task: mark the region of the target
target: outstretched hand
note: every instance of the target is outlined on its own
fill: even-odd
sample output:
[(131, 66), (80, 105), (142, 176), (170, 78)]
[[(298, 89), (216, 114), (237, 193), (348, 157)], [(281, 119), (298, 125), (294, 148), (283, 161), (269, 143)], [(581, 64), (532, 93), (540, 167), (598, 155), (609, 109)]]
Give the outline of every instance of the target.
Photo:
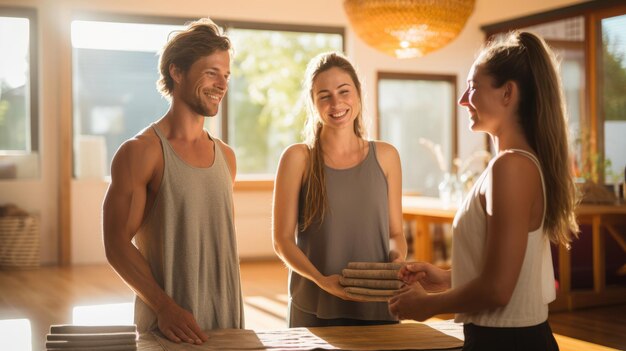
[(413, 262), (407, 264), (400, 269), (398, 277), (401, 280), (407, 285), (412, 285), (418, 282), (424, 290), (428, 292), (437, 292), (444, 291), (450, 288), (451, 283), (450, 276), (450, 271), (442, 269), (429, 263), (423, 262)]
[(430, 307), (425, 298), (426, 298), (428, 294), (419, 283), (413, 283), (415, 284), (405, 286), (397, 292), (398, 293), (389, 300), (388, 307), (391, 314), (399, 319), (411, 319), (419, 321), (423, 321), (433, 316), (435, 314), (430, 311)]
[(193, 314), (179, 306), (176, 303), (172, 302), (164, 306), (157, 312), (158, 328), (168, 339), (176, 343), (185, 342), (193, 344), (201, 344), (209, 339), (209, 338), (201, 329), (197, 323)]

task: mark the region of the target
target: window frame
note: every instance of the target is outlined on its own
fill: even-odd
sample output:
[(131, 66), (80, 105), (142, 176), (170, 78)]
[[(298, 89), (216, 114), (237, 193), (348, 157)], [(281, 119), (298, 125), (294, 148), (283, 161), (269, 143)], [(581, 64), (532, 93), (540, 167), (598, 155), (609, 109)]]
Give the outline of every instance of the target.
[[(227, 36), (230, 29), (237, 29), (275, 31), (282, 31), (306, 33), (339, 34), (342, 38), (342, 51), (346, 51), (346, 28), (339, 26), (327, 26), (294, 24), (246, 21), (240, 21), (216, 18), (210, 19), (223, 29)], [(179, 25), (198, 19), (196, 18), (140, 15), (126, 14), (83, 12), (76, 12), (71, 20), (112, 22), (121, 23), (133, 23)], [(235, 182), (235, 190), (272, 190), (275, 174), (270, 173), (266, 174), (238, 175)], [(221, 104), (220, 112), (221, 116), (219, 138), (229, 144), (229, 131), (229, 95), (228, 90)], [(72, 131), (70, 129), (71, 141), (74, 137), (73, 124), (74, 118), (72, 113)], [(73, 151), (71, 157), (72, 163), (70, 169), (74, 170), (74, 156)]]
[[(626, 4), (621, 0), (594, 0), (544, 12), (516, 18), (509, 20), (486, 25), (480, 27), (485, 34), (485, 40), (497, 34), (521, 28), (529, 27), (580, 16), (584, 18), (584, 28), (585, 80), (586, 92), (584, 102), (585, 107), (582, 112), (580, 122), (581, 128), (589, 129), (589, 148), (582, 150), (582, 157), (586, 158), (594, 152), (599, 158), (600, 164), (604, 164), (605, 157), (604, 152), (604, 119), (601, 100), (602, 88), (601, 66), (602, 42), (601, 19), (626, 14)], [(591, 167), (592, 178), (597, 179), (600, 184), (605, 184), (605, 176), (603, 167)]]
[[(76, 155), (73, 147), (76, 135), (74, 126), (75, 124), (75, 99), (73, 87), (74, 83), (74, 67), (75, 63), (73, 53), (73, 47), (71, 41), (71, 24), (75, 21), (87, 21), (117, 23), (132, 24), (163, 25), (170, 25), (183, 27), (186, 23), (197, 20), (199, 18), (170, 16), (125, 14), (121, 14), (106, 12), (76, 11), (73, 12), (68, 24), (68, 35), (69, 55), (71, 63), (69, 68), (70, 92), (69, 96), (70, 102), (70, 107), (69, 111), (70, 115), (67, 128), (63, 128), (62, 133), (67, 133), (67, 137), (70, 143), (64, 153), (67, 157), (68, 162), (63, 166), (64, 172), (69, 172), (69, 176), (70, 180), (81, 180), (75, 175), (76, 159)], [(161, 94), (157, 90), (155, 81), (153, 86), (157, 94)], [(110, 175), (103, 178), (110, 183)], [(158, 74), (158, 67), (153, 68)], [(61, 139), (67, 139), (64, 134)], [(160, 116), (154, 116), (155, 120)], [(105, 166), (110, 166), (110, 163)]]
[(443, 81), (452, 84), (453, 95), (450, 101), (451, 106), (452, 116), (450, 136), (452, 145), (450, 145), (451, 151), (451, 158), (447, 160), (449, 169), (454, 170), (453, 160), (458, 157), (458, 110), (457, 106), (458, 94), (457, 76), (454, 74), (440, 74), (409, 72), (376, 71), (376, 87), (375, 91), (376, 111), (376, 132), (377, 138), (380, 138), (381, 124), (382, 124), (379, 100), (379, 95), (380, 81), (385, 79), (415, 81)]
[[(222, 27), (227, 36), (230, 29), (258, 30), (269, 31), (281, 31), (307, 33), (336, 34), (341, 35), (342, 39), (342, 52), (346, 49), (345, 27), (329, 26), (300, 25), (281, 23), (256, 22), (248, 21), (238, 21), (213, 19), (215, 23)], [(221, 138), (227, 143), (229, 142), (228, 137), (229, 133), (228, 124), (228, 93), (222, 101), (222, 118), (220, 127), (221, 129)], [(255, 183), (269, 181), (264, 177), (253, 176), (247, 177), (241, 181)], [(272, 175), (267, 173), (267, 176)], [(235, 54), (236, 56), (236, 47), (235, 49)]]
[[(30, 114), (29, 118), (30, 140), (29, 150), (19, 151), (0, 150), (0, 154), (5, 155), (14, 155), (31, 154), (39, 151), (40, 146), (39, 125), (39, 67), (38, 44), (38, 36), (37, 9), (28, 7), (0, 6), (0, 17), (5, 17), (26, 18), (29, 22), (29, 46), (28, 50), (29, 60), (29, 104)], [(41, 170), (39, 170), (38, 178), (41, 177)]]
[[(72, 85), (73, 78), (72, 48), (68, 30), (68, 35), (64, 55), (67, 60), (63, 70), (68, 80), (63, 87), (64, 96), (60, 121), (61, 126), (59, 136), (63, 142), (60, 147), (61, 159), (59, 174), (59, 239), (58, 262), (61, 267), (71, 264), (71, 184), (73, 179), (74, 155), (72, 146), (74, 139), (74, 118)], [(75, 11), (69, 19), (68, 27), (73, 20), (131, 23), (160, 24), (181, 24), (198, 19), (195, 18), (124, 14), (105, 12)], [(227, 33), (228, 28), (236, 27), (243, 29), (277, 30), (288, 31), (314, 31), (320, 33), (324, 32), (341, 34), (343, 51), (345, 52), (346, 44), (345, 27), (301, 25), (278, 23), (246, 22), (232, 21), (216, 18), (210, 18)], [(238, 176), (234, 184), (234, 191), (272, 191), (274, 184), (273, 178), (262, 178), (246, 177), (242, 179)], [(222, 101), (222, 123), (227, 123), (227, 98)], [(223, 128), (219, 133), (225, 136), (227, 140), (228, 130)]]
[[(339, 34), (342, 38), (342, 50), (345, 54), (346, 46), (346, 31), (345, 27), (333, 26), (324, 26), (261, 22), (249, 21), (239, 21), (219, 19), (211, 19), (217, 24), (222, 27), (227, 36), (229, 29), (259, 30), (274, 31), (282, 31), (306, 33)], [(243, 175), (238, 173), (235, 180), (234, 191), (272, 191), (274, 188), (274, 182), (275, 174), (270, 173), (264, 174), (255, 174)], [(221, 138), (225, 143), (229, 143), (228, 137), (229, 133), (228, 122), (228, 113), (229, 109), (228, 104), (228, 91), (222, 102), (222, 118), (220, 126)]]

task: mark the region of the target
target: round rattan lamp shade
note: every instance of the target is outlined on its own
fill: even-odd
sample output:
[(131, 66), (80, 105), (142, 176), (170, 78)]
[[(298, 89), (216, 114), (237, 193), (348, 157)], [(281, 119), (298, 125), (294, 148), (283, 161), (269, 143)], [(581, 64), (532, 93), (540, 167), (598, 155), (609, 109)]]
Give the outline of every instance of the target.
[(443, 47), (455, 38), (463, 28), (474, 7), (475, 0), (344, 0), (344, 8), (353, 29), (359, 37), (369, 45), (389, 55), (399, 58), (405, 58), (422, 56)]

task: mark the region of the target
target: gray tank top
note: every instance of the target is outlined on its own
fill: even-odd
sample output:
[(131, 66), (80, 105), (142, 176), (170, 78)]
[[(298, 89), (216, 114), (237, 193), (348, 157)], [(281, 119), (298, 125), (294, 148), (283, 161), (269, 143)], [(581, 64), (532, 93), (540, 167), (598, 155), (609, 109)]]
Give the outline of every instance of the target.
[[(161, 141), (164, 160), (163, 177), (155, 200), (134, 240), (139, 250), (146, 259), (157, 282), (181, 307), (191, 312), (202, 330), (222, 328), (244, 328), (244, 323), (238, 257), (233, 219), (232, 178), (218, 142), (214, 143), (215, 157), (214, 164), (207, 168), (193, 167), (180, 158), (154, 123), (153, 128)], [(135, 297), (135, 322), (140, 332), (157, 329), (156, 314), (140, 298)]]
[[(376, 158), (375, 142), (369, 141), (369, 153), (361, 163), (351, 168), (338, 170), (325, 166), (325, 172), (328, 209), (322, 223), (313, 223), (304, 231), (300, 231), (303, 218), (303, 206), (305, 199), (306, 184), (301, 188), (299, 202), (299, 225), (297, 231), (297, 245), (323, 275), (340, 274), (350, 261), (387, 262), (389, 248), (389, 224), (387, 180)], [(387, 302), (356, 302), (343, 300), (324, 291), (311, 281), (292, 271), (290, 271), (289, 289), (292, 306), (323, 319), (338, 318), (349, 318), (365, 320), (395, 320), (388, 312)]]

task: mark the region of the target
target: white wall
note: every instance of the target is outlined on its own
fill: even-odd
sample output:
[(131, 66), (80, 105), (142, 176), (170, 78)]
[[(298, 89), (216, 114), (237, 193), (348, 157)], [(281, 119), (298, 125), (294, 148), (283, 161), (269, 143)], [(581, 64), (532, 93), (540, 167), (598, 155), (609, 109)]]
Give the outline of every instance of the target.
[[(40, 214), (42, 221), (42, 263), (55, 263), (57, 254), (58, 222), (58, 174), (60, 134), (58, 129), (61, 111), (71, 111), (71, 106), (67, 106), (71, 100), (71, 78), (68, 70), (70, 58), (69, 25), (73, 13), (83, 11), (195, 18), (205, 16), (221, 19), (244, 21), (316, 25), (347, 26), (347, 53), (357, 65), (365, 86), (366, 99), (364, 106), (366, 111), (374, 112), (375, 78), (377, 71), (453, 74), (457, 76), (458, 94), (462, 93), (467, 72), (483, 39), (479, 26), (576, 3), (581, 0), (527, 0), (523, 1), (477, 0), (474, 11), (461, 35), (445, 48), (421, 58), (402, 60), (393, 59), (366, 46), (349, 28), (341, 0), (294, 1), (290, 0), (236, 0), (228, 1), (206, 0), (187, 0), (183, 1), (157, 0), (0, 0), (0, 5), (37, 7), (39, 22), (41, 154), (41, 178), (36, 180), (22, 180), (0, 181), (0, 204), (12, 202), (30, 211)], [(106, 186), (104, 182), (74, 180), (71, 191), (72, 259), (75, 264), (104, 262), (100, 233), (100, 206)], [(241, 258), (273, 257), (270, 229), (271, 192), (241, 191), (235, 194), (239, 249)], [(459, 109), (458, 135), (460, 156), (464, 157), (483, 146), (484, 137), (468, 132), (466, 114)]]

